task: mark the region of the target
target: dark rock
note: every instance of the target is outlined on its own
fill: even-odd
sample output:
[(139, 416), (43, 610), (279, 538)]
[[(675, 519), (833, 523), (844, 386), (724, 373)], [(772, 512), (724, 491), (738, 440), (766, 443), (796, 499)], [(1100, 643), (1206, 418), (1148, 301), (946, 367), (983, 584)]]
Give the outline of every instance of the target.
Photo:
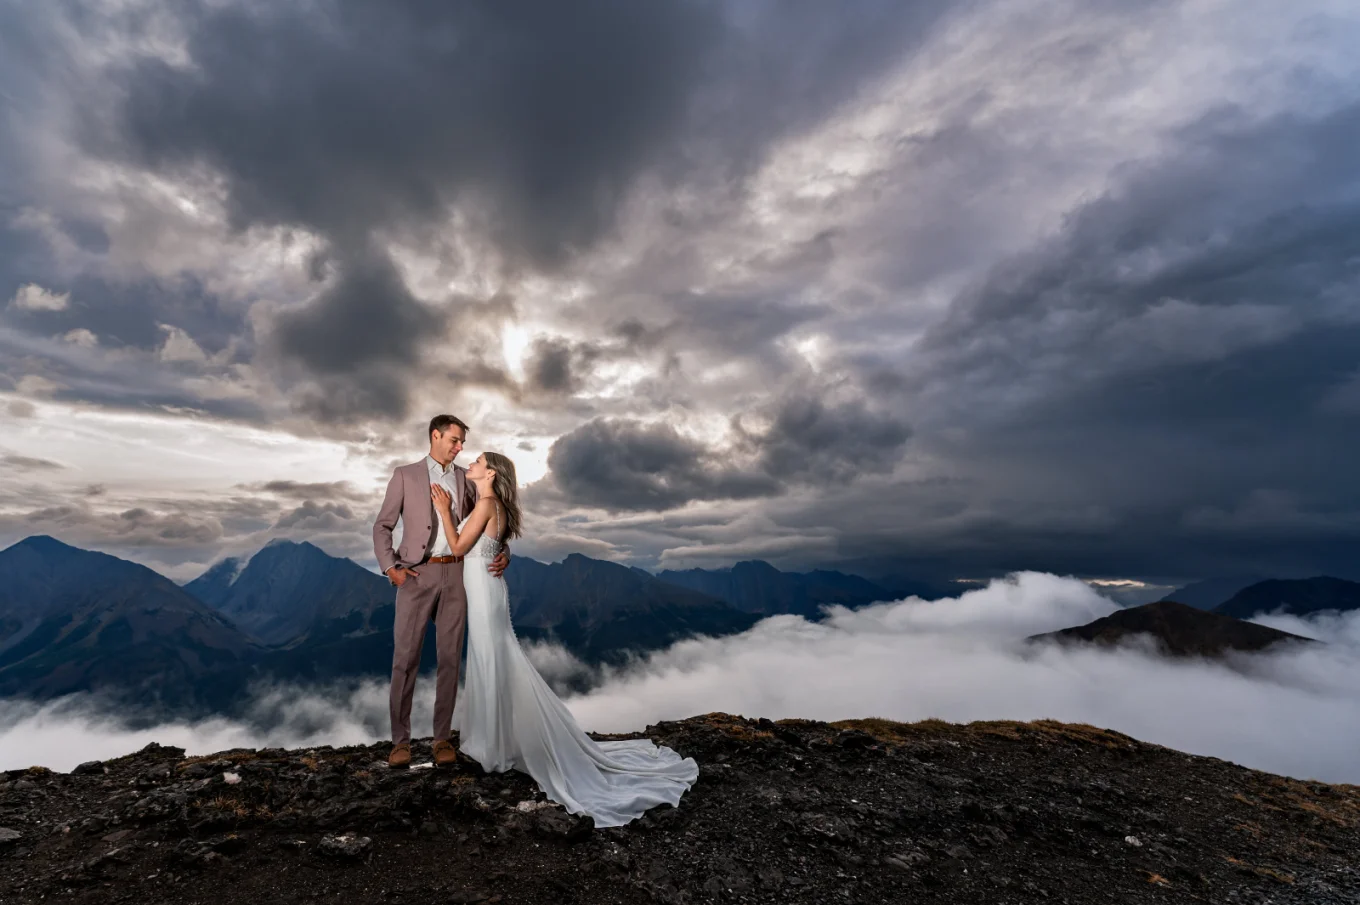
[(78, 765), (71, 770), (71, 775), (87, 775), (102, 774), (108, 772), (101, 761), (87, 761)]
[(372, 840), (368, 837), (351, 834), (323, 837), (318, 844), (318, 851), (325, 855), (339, 859), (352, 860), (364, 857), (372, 847)]
[(855, 749), (864, 749), (872, 747), (877, 744), (877, 740), (866, 732), (851, 729), (840, 732), (835, 739), (835, 743), (842, 748)]
[(454, 892), (449, 894), (445, 900), (456, 905), (470, 905), (470, 903), (478, 903), (486, 901), (490, 899), (490, 894), (483, 890), (476, 889)]
[(544, 808), (534, 813), (534, 829), (541, 835), (553, 838), (560, 838), (570, 842), (580, 842), (590, 837), (595, 828), (593, 818), (573, 816), (557, 808)]
[(154, 742), (150, 742), (136, 753), (138, 757), (146, 757), (160, 759), (173, 759), (177, 760), (184, 757), (185, 749), (173, 746), (164, 746)]

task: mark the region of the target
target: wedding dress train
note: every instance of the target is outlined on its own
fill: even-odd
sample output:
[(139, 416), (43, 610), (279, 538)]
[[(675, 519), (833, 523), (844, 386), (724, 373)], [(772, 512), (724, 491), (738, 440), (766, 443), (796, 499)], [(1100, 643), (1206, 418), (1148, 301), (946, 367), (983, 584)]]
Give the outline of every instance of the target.
[(538, 673), (520, 647), (511, 622), (506, 581), (488, 574), (487, 565), (502, 545), (485, 533), (465, 556), (464, 579), (467, 598), (467, 668), (453, 716), (453, 728), (459, 733), (460, 749), (490, 773), (518, 769), (532, 777), (551, 800), (564, 806), (569, 813), (592, 816), (597, 827), (620, 826), (662, 803), (675, 805), (698, 777), (697, 762), (645, 739), (596, 742), (584, 733), (567, 708)]

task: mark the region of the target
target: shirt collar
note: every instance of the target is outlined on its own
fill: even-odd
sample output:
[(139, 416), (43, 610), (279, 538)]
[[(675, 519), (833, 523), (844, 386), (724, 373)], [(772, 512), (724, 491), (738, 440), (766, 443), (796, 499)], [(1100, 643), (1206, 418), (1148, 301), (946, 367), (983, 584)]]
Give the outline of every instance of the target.
[(452, 460), (446, 469), (429, 455), (425, 457), (429, 470), (442, 476), (450, 474), (454, 471), (455, 465)]

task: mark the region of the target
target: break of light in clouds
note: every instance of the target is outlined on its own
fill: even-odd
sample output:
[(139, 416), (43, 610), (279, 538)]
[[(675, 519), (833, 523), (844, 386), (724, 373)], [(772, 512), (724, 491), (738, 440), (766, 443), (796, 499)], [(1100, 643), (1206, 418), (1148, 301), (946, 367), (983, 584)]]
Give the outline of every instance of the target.
[(493, 447), (517, 459), (530, 515), (521, 554), (552, 558), (574, 551), (648, 567), (721, 566), (741, 557), (942, 579), (1029, 570), (1162, 583), (1244, 572), (1359, 577), (1360, 481), (1349, 459), (1360, 434), (1360, 14), (1351, 0), (1142, 0), (1126, 3), (847, 0), (839, 5), (711, 2), (447, 4), (330, 0), (299, 6), (227, 2), (0, 3), (0, 458), (0, 545), (37, 532), (136, 559), (179, 579), (284, 534), (369, 563), (368, 528), (390, 465), (420, 456), (428, 417), (449, 410), (473, 424), (468, 453)]
[[(584, 729), (606, 732), (640, 731), (649, 723), (719, 710), (753, 717), (835, 719), (878, 717), (907, 721), (936, 717), (952, 721), (1049, 718), (1097, 724), (1147, 741), (1284, 775), (1335, 782), (1360, 782), (1355, 756), (1360, 733), (1360, 614), (1291, 621), (1282, 627), (1331, 642), (1324, 646), (1231, 658), (1227, 663), (1166, 659), (1135, 646), (1115, 651), (1047, 645), (1027, 648), (1019, 639), (1107, 615), (1115, 606), (1079, 581), (1025, 572), (944, 602), (887, 602), (854, 612), (838, 609), (822, 624), (784, 615), (765, 620), (743, 635), (685, 641), (604, 677), (593, 691), (567, 700)], [(79, 761), (127, 754), (151, 741), (179, 745), (198, 755), (233, 747), (337, 745), (375, 742), (386, 734), (387, 687), (375, 681), (350, 692), (272, 688), (257, 695), (249, 709), (251, 723), (219, 719), (130, 730), (93, 699), (75, 698), (40, 706), (0, 701), (0, 767), (15, 768), (36, 763), (67, 770)], [(540, 646), (529, 650), (547, 679), (568, 679), (578, 670), (562, 652)], [(428, 676), (419, 685), (413, 725), (419, 735), (429, 723), (433, 683)]]

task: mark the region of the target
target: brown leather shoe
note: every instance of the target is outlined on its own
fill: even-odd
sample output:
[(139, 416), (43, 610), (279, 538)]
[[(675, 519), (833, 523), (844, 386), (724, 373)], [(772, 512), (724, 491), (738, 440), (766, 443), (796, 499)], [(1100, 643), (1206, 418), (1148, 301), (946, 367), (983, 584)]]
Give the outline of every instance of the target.
[(411, 760), (411, 748), (409, 744), (404, 743), (394, 745), (388, 759), (388, 764), (390, 768), (406, 768), (410, 766)]
[(457, 752), (452, 743), (447, 740), (438, 740), (433, 743), (432, 752), (435, 766), (440, 767), (446, 767), (454, 765), (457, 760)]

